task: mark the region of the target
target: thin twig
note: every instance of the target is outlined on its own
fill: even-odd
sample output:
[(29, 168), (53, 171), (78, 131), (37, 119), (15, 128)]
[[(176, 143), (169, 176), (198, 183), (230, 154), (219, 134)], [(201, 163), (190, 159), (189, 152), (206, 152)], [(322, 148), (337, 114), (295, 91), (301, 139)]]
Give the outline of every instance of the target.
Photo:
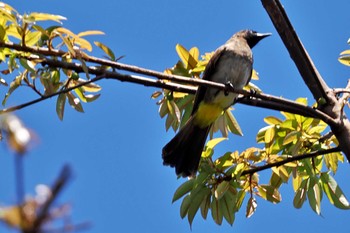
[(13, 157), (15, 157), (15, 170), (16, 188), (17, 204), (19, 208), (20, 220), (21, 226), (23, 226), (25, 225), (26, 217), (24, 210), (25, 200), (25, 190), (24, 183), (25, 185), (24, 178), (24, 172), (23, 161), (23, 157), (21, 154), (17, 154)]
[(251, 174), (265, 170), (273, 167), (277, 167), (285, 164), (291, 162), (297, 161), (308, 158), (312, 158), (321, 155), (323, 155), (336, 152), (341, 152), (341, 149), (338, 147), (334, 147), (334, 148), (316, 151), (304, 154), (298, 155), (273, 163), (268, 164), (254, 168), (247, 170), (243, 171), (241, 175), (244, 175)]
[(42, 227), (42, 225), (45, 221), (49, 214), (49, 210), (53, 203), (55, 201), (62, 190), (67, 184), (72, 175), (70, 167), (66, 164), (62, 169), (58, 177), (55, 181), (51, 188), (51, 194), (50, 196), (43, 205), (39, 211), (33, 225), (33, 227), (29, 233), (37, 233)]

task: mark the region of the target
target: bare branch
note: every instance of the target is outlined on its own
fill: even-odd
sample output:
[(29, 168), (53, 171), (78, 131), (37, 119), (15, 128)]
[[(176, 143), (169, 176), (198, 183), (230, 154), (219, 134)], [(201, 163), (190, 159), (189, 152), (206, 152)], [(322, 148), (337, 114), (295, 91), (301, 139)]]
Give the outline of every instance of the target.
[(301, 75), (309, 89), (312, 93), (314, 97), (317, 101), (322, 98), (328, 102), (329, 96), (328, 98), (327, 91), (329, 88), (322, 78), (312, 61), (308, 54), (306, 50), (299, 39), (281, 3), (277, 0), (262, 0), (263, 5), (270, 17), (274, 25), (286, 47), (290, 55), (297, 67)]
[(48, 217), (49, 213), (49, 210), (53, 203), (55, 201), (62, 190), (67, 184), (68, 182), (71, 178), (71, 170), (69, 166), (65, 165), (62, 169), (58, 177), (54, 183), (51, 188), (51, 195), (49, 198), (43, 205), (39, 211), (33, 225), (32, 229), (26, 233), (35, 233), (39, 232), (42, 227), (42, 225)]
[[(298, 37), (290, 21), (279, 0), (261, 0), (262, 3), (270, 17), (274, 25), (286, 47), (290, 55), (297, 67), (304, 81), (313, 95), (315, 99), (319, 104), (318, 108), (334, 120), (328, 122), (331, 129), (334, 134), (339, 141), (339, 145), (349, 161), (350, 161), (350, 123), (343, 111), (343, 103), (339, 102), (334, 91), (331, 90), (325, 82), (319, 73)], [(326, 100), (323, 104), (321, 100)]]
[[(139, 67), (126, 65), (115, 62), (97, 58), (91, 57), (84, 55), (84, 59), (95, 62), (99, 64), (112, 65), (115, 67), (121, 67), (129, 71), (136, 73), (151, 75), (157, 78), (159, 80), (133, 75), (120, 74), (120, 73), (113, 71), (109, 71), (103, 68), (97, 68), (93, 66), (87, 67), (89, 73), (92, 74), (97, 75), (97, 77), (73, 87), (62, 89), (55, 93), (45, 96), (39, 98), (20, 105), (0, 110), (0, 114), (2, 113), (15, 111), (63, 93), (66, 93), (74, 89), (102, 79), (114, 79), (125, 82), (124, 81), (171, 90), (173, 91), (189, 93), (195, 93), (196, 87), (201, 85), (222, 90), (238, 93), (251, 99), (242, 99), (239, 101), (245, 104), (298, 114), (321, 119), (327, 123), (331, 123), (332, 119), (322, 112), (316, 109), (288, 100), (270, 95), (259, 93), (252, 93), (248, 91), (229, 88), (223, 84), (200, 79), (191, 78), (174, 75), (170, 75), (155, 71), (145, 69)], [(21, 56), (24, 58), (35, 61), (48, 66), (73, 70), (79, 73), (84, 73), (83, 66), (78, 63), (70, 63), (44, 57), (41, 55), (62, 55), (64, 51), (58, 51), (29, 47), (22, 48), (21, 46), (7, 42), (0, 42), (5, 46), (9, 48), (37, 53), (44, 53), (39, 56), (35, 55), (25, 56)], [(170, 80), (174, 82), (165, 82), (162, 80)], [(179, 83), (189, 84), (192, 86), (179, 84)]]

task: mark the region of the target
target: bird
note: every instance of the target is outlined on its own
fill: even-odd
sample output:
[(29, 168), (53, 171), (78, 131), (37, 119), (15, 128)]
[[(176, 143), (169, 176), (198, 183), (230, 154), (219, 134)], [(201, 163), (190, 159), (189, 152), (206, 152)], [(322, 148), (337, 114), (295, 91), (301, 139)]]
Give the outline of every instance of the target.
[[(199, 86), (194, 99), (193, 108), (189, 119), (174, 137), (163, 147), (162, 152), (163, 165), (173, 167), (175, 167), (175, 171), (178, 176), (187, 177), (194, 177), (198, 169), (202, 152), (211, 127), (217, 118), (228, 108), (235, 103), (238, 94), (217, 89), (211, 87)], [(271, 33), (259, 33), (253, 30), (241, 30), (233, 35), (227, 42), (215, 50), (204, 71), (202, 79), (225, 84), (236, 89), (241, 89), (249, 83), (252, 73), (253, 60), (252, 49), (259, 41), (266, 37), (271, 35)]]

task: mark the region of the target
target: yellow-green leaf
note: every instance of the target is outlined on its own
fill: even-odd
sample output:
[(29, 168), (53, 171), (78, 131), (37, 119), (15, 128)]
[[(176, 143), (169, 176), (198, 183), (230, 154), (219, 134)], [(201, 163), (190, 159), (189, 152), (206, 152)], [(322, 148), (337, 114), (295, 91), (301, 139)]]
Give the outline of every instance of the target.
[(197, 63), (196, 59), (192, 56), (188, 50), (181, 45), (179, 44), (176, 45), (176, 50), (178, 54), (178, 55), (183, 63), (186, 70), (194, 69), (195, 68)]
[(278, 189), (275, 188), (269, 185), (259, 185), (258, 188), (258, 195), (267, 200), (273, 203), (279, 203), (281, 200), (281, 196), (278, 190)]
[(283, 145), (286, 145), (293, 142), (294, 143), (296, 143), (300, 136), (300, 132), (298, 131), (291, 131), (291, 132), (287, 134), (283, 141)]
[(321, 193), (322, 195), (320, 188), (318, 184), (318, 178), (314, 177), (310, 177), (307, 191), (307, 195), (308, 197), (309, 203), (314, 212), (318, 214), (319, 216), (321, 213)]
[(270, 143), (274, 140), (275, 134), (275, 127), (271, 127), (267, 129), (264, 137), (264, 142), (266, 143)]
[(60, 120), (63, 120), (65, 104), (66, 100), (66, 94), (63, 93), (59, 95), (57, 99), (56, 106), (56, 112)]
[(49, 14), (45, 13), (40, 13), (34, 12), (29, 15), (29, 17), (35, 18), (33, 19), (36, 21), (44, 21), (48, 20), (55, 21), (59, 23), (62, 23), (61, 20), (66, 20), (66, 17), (65, 17), (58, 15)]
[(269, 124), (270, 125), (278, 125), (282, 123), (282, 121), (278, 118), (273, 116), (269, 116), (264, 118), (265, 123)]
[(259, 80), (258, 72), (255, 72), (257, 71), (253, 69), (252, 72), (251, 79), (254, 80)]
[(77, 34), (78, 37), (82, 37), (92, 35), (104, 35), (105, 33), (101, 31), (97, 30), (90, 30), (82, 32), (81, 32)]
[(344, 51), (343, 51), (339, 54), (342, 55), (350, 55), (350, 50), (346, 50)]
[(350, 204), (343, 192), (335, 180), (330, 174), (326, 173), (322, 173), (321, 175), (321, 179), (324, 191), (326, 194), (328, 198), (331, 203), (332, 204), (338, 208), (343, 209), (350, 209)]
[(214, 147), (219, 143), (223, 141), (223, 140), (227, 140), (227, 138), (215, 138), (207, 142), (205, 149), (205, 151), (203, 151), (202, 156), (204, 158), (210, 157), (212, 155)]
[(296, 192), (294, 197), (293, 202), (294, 207), (298, 209), (301, 208), (306, 199), (307, 189), (308, 180), (303, 180), (300, 185)]
[(32, 32), (28, 32), (30, 33), (26, 34), (25, 38), (25, 42), (26, 46), (32, 46), (36, 44), (39, 40), (41, 36), (41, 32), (39, 31), (34, 31)]
[(115, 61), (116, 57), (115, 59), (115, 55), (111, 49), (102, 43), (97, 41), (95, 41), (94, 44), (104, 51), (109, 58), (114, 61)]
[(80, 98), (75, 97), (71, 92), (68, 92), (67, 95), (68, 99), (68, 103), (70, 104), (72, 108), (79, 112), (84, 112), (82, 105), (79, 99)]
[(350, 66), (350, 56), (346, 55), (347, 56), (343, 56), (339, 58), (338, 59), (339, 62), (347, 66)]
[(208, 142), (206, 145), (206, 147), (213, 149), (216, 145), (225, 140), (226, 140), (228, 139), (223, 137), (221, 138), (215, 138), (209, 141)]
[(85, 94), (85, 98), (88, 103), (92, 102), (96, 100), (100, 97), (101, 94), (97, 94), (95, 95), (91, 94), (87, 94), (86, 96)]
[(243, 136), (243, 133), (236, 119), (230, 110), (226, 110), (224, 114), (227, 124), (228, 127), (230, 131), (234, 134), (241, 136)]
[(215, 190), (214, 195), (215, 193), (215, 198), (219, 200), (220, 199), (222, 198), (225, 193), (229, 188), (230, 185), (228, 181), (222, 181), (217, 187)]
[(250, 197), (247, 204), (246, 213), (246, 217), (249, 218), (255, 213), (257, 207), (257, 203), (254, 197)]
[[(96, 92), (100, 91), (102, 89), (101, 86), (98, 85), (94, 83), (90, 83), (83, 85), (82, 88), (84, 91), (89, 92), (95, 93)], [(80, 81), (77, 82), (80, 83)], [(83, 82), (85, 82), (84, 80)]]

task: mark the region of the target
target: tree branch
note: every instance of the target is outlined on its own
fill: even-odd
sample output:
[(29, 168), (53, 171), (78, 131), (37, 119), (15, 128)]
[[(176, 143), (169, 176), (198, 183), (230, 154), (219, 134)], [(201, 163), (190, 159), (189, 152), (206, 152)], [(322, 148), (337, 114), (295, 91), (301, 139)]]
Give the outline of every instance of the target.
[(323, 155), (336, 152), (340, 152), (342, 150), (338, 147), (336, 147), (334, 148), (316, 151), (309, 153), (293, 156), (278, 162), (268, 164), (254, 168), (243, 171), (241, 175), (253, 174), (273, 167), (277, 167), (285, 164), (291, 162), (297, 161), (308, 158), (312, 158), (321, 155)]
[(62, 190), (67, 184), (68, 182), (71, 178), (71, 170), (69, 166), (65, 165), (62, 169), (58, 177), (53, 185), (52, 184), (51, 191), (51, 196), (48, 198), (39, 211), (33, 225), (32, 229), (26, 233), (38, 233), (42, 227), (42, 225), (48, 217), (50, 208), (55, 200), (56, 200), (58, 196)]
[[(66, 93), (84, 85), (104, 79), (115, 79), (123, 82), (125, 81), (140, 84), (147, 86), (157, 87), (179, 92), (189, 93), (193, 94), (196, 90), (196, 86), (204, 86), (237, 93), (250, 98), (244, 98), (238, 101), (247, 105), (263, 107), (275, 110), (288, 112), (321, 119), (327, 123), (331, 123), (332, 119), (322, 112), (316, 109), (288, 100), (270, 95), (259, 93), (254, 93), (243, 90), (237, 90), (233, 88), (229, 88), (223, 84), (200, 79), (191, 78), (174, 75), (170, 75), (134, 66), (122, 65), (116, 62), (91, 57), (86, 60), (97, 62), (98, 64), (111, 65), (115, 67), (122, 67), (135, 73), (147, 74), (157, 78), (159, 80), (133, 75), (120, 74), (120, 73), (113, 71), (109, 71), (104, 68), (97, 68), (93, 66), (87, 66), (87, 72), (96, 75), (97, 77), (73, 87), (62, 89), (59, 91), (22, 104), (1, 110), (0, 113), (11, 112), (15, 111), (53, 97), (63, 93)], [(35, 53), (43, 53), (39, 55), (22, 56), (20, 57), (40, 63), (44, 66), (47, 65), (53, 67), (73, 70), (78, 73), (83, 73), (85, 72), (82, 65), (78, 63), (70, 63), (53, 59), (42, 57), (44, 55), (60, 55), (65, 54), (61, 51), (56, 51), (31, 47), (22, 47), (19, 45), (7, 42), (0, 42), (3, 46), (21, 51)], [(174, 82), (165, 82), (162, 80), (169, 80)], [(184, 83), (190, 85), (183, 85), (178, 83)], [(89, 56), (84, 55), (84, 59)]]
[[(319, 73), (298, 37), (290, 21), (279, 0), (261, 0), (262, 3), (288, 51), (291, 57), (298, 69), (305, 83), (308, 87), (317, 102), (319, 103), (318, 108), (334, 120), (327, 122), (339, 142), (339, 145), (349, 161), (350, 161), (350, 123), (349, 121), (343, 112), (343, 103), (340, 103), (337, 98), (336, 93), (329, 88)], [(321, 100), (326, 100), (323, 104)]]
[(328, 102), (329, 96), (328, 98), (327, 91), (329, 88), (322, 78), (312, 61), (308, 54), (306, 50), (299, 39), (282, 5), (279, 0), (262, 0), (263, 5), (270, 17), (273, 23), (290, 55), (297, 67), (305, 83), (309, 89), (312, 93), (316, 101), (322, 98)]

